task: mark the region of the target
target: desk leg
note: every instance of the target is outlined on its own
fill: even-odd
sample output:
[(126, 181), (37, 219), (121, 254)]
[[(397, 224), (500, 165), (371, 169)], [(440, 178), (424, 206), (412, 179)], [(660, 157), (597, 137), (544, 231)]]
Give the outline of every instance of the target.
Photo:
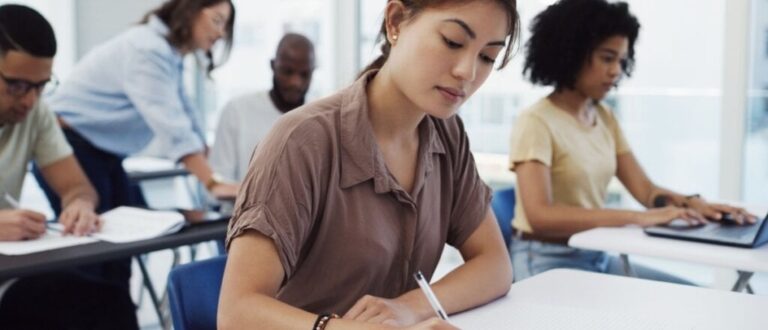
[(189, 246), (190, 252), (190, 262), (192, 262), (196, 261), (197, 251), (197, 245), (195, 244)]
[(622, 262), (625, 275), (629, 277), (637, 277), (637, 276), (634, 270), (631, 266), (628, 255), (623, 253), (619, 255)]
[(156, 312), (161, 326), (165, 329), (166, 322), (161, 309), (161, 302), (157, 295), (153, 285), (150, 279), (146, 266), (144, 262), (140, 256), (135, 256), (136, 260), (142, 273), (144, 285), (149, 293), (151, 300), (154, 306)]
[(752, 289), (749, 285), (749, 281), (753, 274), (753, 272), (741, 271), (737, 271), (738, 275), (738, 278), (732, 289), (732, 291), (737, 292), (741, 292), (745, 290), (746, 288), (748, 293), (752, 293)]

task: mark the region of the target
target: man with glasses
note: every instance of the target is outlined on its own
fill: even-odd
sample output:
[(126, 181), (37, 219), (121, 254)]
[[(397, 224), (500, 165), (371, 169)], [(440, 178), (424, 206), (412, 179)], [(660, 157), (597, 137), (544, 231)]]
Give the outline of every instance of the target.
[[(37, 163), (45, 180), (61, 198), (63, 211), (58, 219), (66, 234), (85, 235), (97, 230), (100, 225), (99, 219), (94, 210), (98, 200), (98, 196), (73, 155), (72, 149), (66, 141), (53, 113), (39, 100), (44, 91), (53, 87), (52, 65), (57, 46), (53, 30), (45, 18), (33, 9), (18, 5), (2, 5), (0, 9), (0, 241), (35, 240), (46, 233), (45, 215), (19, 207), (18, 202), (28, 163), (33, 160)], [(0, 329), (47, 329), (136, 328), (137, 324), (133, 303), (128, 293), (121, 289), (73, 270), (65, 272), (50, 273), (11, 280), (0, 279)]]

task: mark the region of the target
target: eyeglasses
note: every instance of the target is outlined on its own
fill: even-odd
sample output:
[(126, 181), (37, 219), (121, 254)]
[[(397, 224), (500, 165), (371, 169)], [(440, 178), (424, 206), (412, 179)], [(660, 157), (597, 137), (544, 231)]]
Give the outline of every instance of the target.
[(48, 80), (36, 83), (21, 79), (11, 78), (7, 77), (0, 71), (0, 78), (6, 83), (6, 93), (15, 97), (22, 97), (34, 89), (39, 95), (46, 96), (51, 95), (58, 85), (59, 83), (58, 79), (53, 75)]

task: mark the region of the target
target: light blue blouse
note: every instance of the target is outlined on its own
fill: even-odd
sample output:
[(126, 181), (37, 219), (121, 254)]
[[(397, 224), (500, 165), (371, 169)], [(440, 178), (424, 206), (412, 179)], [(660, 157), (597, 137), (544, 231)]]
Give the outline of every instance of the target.
[(97, 147), (120, 156), (129, 156), (142, 150), (154, 139), (153, 145), (159, 153), (173, 160), (178, 160), (183, 156), (204, 150), (204, 134), (193, 107), (184, 90), (183, 77), (183, 55), (164, 38), (170, 29), (158, 18), (153, 15), (147, 23), (133, 27), (88, 53), (76, 66), (71, 74), (48, 100), (49, 107), (75, 130)]

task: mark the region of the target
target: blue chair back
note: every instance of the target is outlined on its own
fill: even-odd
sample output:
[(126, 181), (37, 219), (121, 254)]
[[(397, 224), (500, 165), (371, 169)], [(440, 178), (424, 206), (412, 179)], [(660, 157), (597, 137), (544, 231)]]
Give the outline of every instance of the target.
[(179, 330), (216, 329), (216, 320), (219, 296), (227, 256), (219, 256), (213, 258), (178, 266), (170, 272), (168, 282), (168, 294), (174, 329)]
[(515, 191), (514, 187), (505, 189), (494, 192), (491, 204), (494, 213), (496, 217), (505, 241), (506, 246), (509, 247), (513, 233), (513, 229), (511, 225), (511, 222), (514, 216), (515, 204)]

